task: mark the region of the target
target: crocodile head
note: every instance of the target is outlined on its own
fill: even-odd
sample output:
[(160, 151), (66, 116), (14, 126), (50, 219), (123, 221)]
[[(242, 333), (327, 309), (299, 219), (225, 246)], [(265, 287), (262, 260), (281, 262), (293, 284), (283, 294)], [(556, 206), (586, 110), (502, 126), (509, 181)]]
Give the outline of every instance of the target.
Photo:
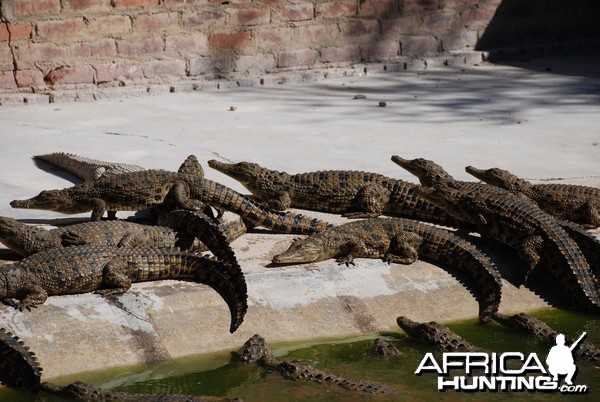
[(412, 160), (404, 159), (397, 155), (392, 155), (391, 160), (417, 177), (423, 186), (431, 187), (435, 187), (442, 184), (454, 181), (454, 178), (439, 165), (434, 162), (433, 161), (421, 158), (417, 158)]
[(272, 353), (265, 340), (261, 335), (255, 334), (249, 339), (245, 342), (242, 348), (240, 358), (243, 361), (247, 363), (254, 363), (263, 358), (272, 356)]
[(241, 183), (245, 186), (256, 179), (262, 169), (258, 164), (243, 161), (238, 163), (225, 163), (214, 160), (210, 160), (207, 162), (210, 167), (219, 171), (233, 178)]
[(36, 209), (46, 210), (64, 213), (77, 213), (90, 211), (91, 208), (82, 208), (82, 204), (78, 203), (63, 190), (44, 190), (34, 197), (26, 200), (15, 200), (10, 203), (11, 207), (15, 208)]
[(272, 262), (278, 264), (308, 263), (322, 261), (335, 257), (337, 253), (334, 247), (326, 247), (323, 242), (313, 236), (295, 240), (286, 251), (273, 257)]
[(466, 166), (465, 171), (473, 176), (486, 183), (495, 186), (500, 187), (513, 192), (525, 192), (531, 186), (528, 182), (509, 172), (500, 168), (478, 169), (472, 166)]
[(507, 327), (527, 332), (538, 338), (548, 339), (556, 332), (544, 322), (536, 318), (523, 313), (517, 314), (510, 316), (496, 313), (491, 317), (499, 323)]

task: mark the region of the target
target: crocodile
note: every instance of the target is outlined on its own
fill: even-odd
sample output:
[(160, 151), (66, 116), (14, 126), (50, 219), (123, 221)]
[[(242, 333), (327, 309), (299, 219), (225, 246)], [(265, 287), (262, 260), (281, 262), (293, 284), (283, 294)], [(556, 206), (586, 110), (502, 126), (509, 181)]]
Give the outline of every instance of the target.
[(600, 294), (596, 285), (597, 281), (582, 251), (557, 220), (543, 211), (526, 197), (515, 195), (503, 189), (485, 184), (456, 181), (442, 168), (433, 162), (422, 158), (407, 160), (394, 154), (392, 160), (419, 178), (421, 184), (428, 188), (417, 188), (416, 191), (454, 216), (457, 220), (468, 222), (477, 227), (483, 236), (490, 237), (515, 249), (526, 265), (520, 282), (524, 284), (536, 266), (545, 266), (563, 287), (568, 290), (580, 308), (589, 311), (597, 311), (600, 306)]
[(5, 265), (0, 268), (0, 300), (20, 310), (29, 309), (45, 302), (48, 296), (93, 292), (103, 295), (112, 295), (126, 292), (134, 282), (170, 279), (188, 280), (206, 284), (218, 292), (228, 305), (231, 315), (230, 332), (234, 332), (241, 324), (247, 309), (247, 291), (245, 279), (239, 265), (231, 265), (215, 259), (170, 249), (130, 248), (91, 245), (93, 246), (77, 246), (45, 250), (12, 264)]
[(191, 395), (163, 394), (131, 394), (103, 389), (88, 383), (77, 381), (64, 386), (46, 382), (41, 382), (42, 367), (40, 367), (37, 357), (24, 343), (20, 338), (0, 327), (0, 383), (13, 388), (20, 388), (36, 393), (41, 391), (62, 397), (70, 397), (85, 401), (113, 400), (126, 401), (155, 402), (182, 402), (187, 401), (191, 402), (210, 401), (225, 401), (221, 398), (195, 396)]
[(488, 352), (468, 342), (445, 326), (433, 321), (428, 323), (419, 323), (411, 320), (404, 316), (399, 316), (396, 321), (399, 327), (411, 338), (431, 346), (435, 349), (442, 352), (481, 352), (486, 353)]
[(580, 185), (564, 184), (533, 184), (505, 170), (497, 168), (483, 169), (478, 169), (472, 166), (468, 166), (464, 169), (470, 174), (487, 183), (507, 190), (514, 193), (522, 193), (537, 203), (541, 209), (554, 216), (571, 221), (586, 225), (590, 227), (600, 227), (600, 188)]
[[(76, 245), (101, 245), (121, 247), (178, 248), (200, 252), (210, 249), (214, 255), (234, 264), (233, 256), (229, 244), (247, 231), (246, 225), (239, 219), (215, 227), (211, 219), (200, 212), (182, 211), (174, 211), (164, 216), (162, 224), (167, 226), (150, 226), (122, 220), (111, 220), (86, 222), (48, 230), (38, 226), (29, 225), (12, 218), (0, 217), (0, 242), (19, 255), (26, 257), (49, 248), (58, 248)], [(192, 247), (194, 236), (201, 241)]]
[(41, 160), (57, 167), (71, 174), (84, 181), (92, 181), (104, 176), (119, 174), (129, 172), (140, 171), (147, 170), (144, 167), (136, 165), (104, 161), (82, 157), (74, 154), (61, 152), (55, 152), (50, 154), (38, 155), (32, 157), (36, 160)]
[(347, 390), (369, 393), (386, 393), (390, 386), (375, 382), (350, 380), (323, 370), (318, 369), (307, 363), (298, 360), (286, 361), (281, 361), (275, 358), (272, 353), (265, 340), (262, 336), (256, 334), (245, 342), (240, 355), (241, 360), (249, 364), (257, 364), (269, 370), (275, 371), (281, 374), (285, 379), (311, 381), (319, 383), (335, 384)]
[(200, 210), (207, 206), (230, 211), (241, 216), (245, 220), (256, 226), (262, 226), (278, 232), (303, 234), (317, 232), (330, 227), (329, 223), (299, 214), (288, 214), (276, 212), (259, 204), (229, 188), (213, 181), (198, 176), (159, 170), (146, 170), (138, 172), (123, 173), (118, 175), (102, 177), (92, 182), (88, 182), (60, 190), (46, 190), (29, 200), (15, 200), (11, 202), (11, 207), (41, 209), (70, 214), (92, 211), (92, 220), (100, 220), (106, 210), (112, 211), (125, 210), (142, 210), (166, 202), (173, 202), (181, 208), (192, 210)]
[(382, 338), (378, 337), (374, 341), (375, 352), (379, 355), (384, 356), (400, 356), (401, 354), (399, 350), (392, 344), (388, 342)]
[(225, 163), (210, 159), (209, 166), (239, 181), (245, 188), (251, 192), (254, 198), (279, 211), (285, 210), (289, 207), (339, 214), (349, 218), (366, 218), (384, 215), (411, 218), (449, 226), (455, 225), (456, 221), (442, 210), (414, 192), (415, 184), (374, 173), (344, 170), (332, 170), (293, 174), (271, 170), (251, 162)]
[(431, 262), (442, 264), (461, 271), (470, 277), (476, 284), (476, 297), (480, 304), (479, 315), (482, 321), (489, 321), (491, 314), (498, 309), (501, 298), (502, 280), (496, 267), (486, 254), (477, 249), (475, 245), (447, 230), (428, 224), (404, 218), (371, 218), (347, 223), (296, 241), (284, 252), (273, 257), (273, 262), (277, 264), (305, 263), (321, 261), (332, 258), (337, 258), (338, 263), (352, 264), (355, 257), (374, 258), (382, 258), (388, 262), (410, 264), (420, 257)]
[[(516, 314), (511, 316), (498, 313), (495, 313), (492, 318), (499, 323), (506, 327), (529, 333), (535, 338), (543, 342), (549, 346), (555, 345), (556, 336), (559, 333), (541, 320), (524, 313)], [(573, 351), (575, 355), (585, 361), (597, 362), (600, 361), (600, 350), (588, 341), (584, 340)], [(569, 339), (569, 343), (573, 343), (573, 339)]]

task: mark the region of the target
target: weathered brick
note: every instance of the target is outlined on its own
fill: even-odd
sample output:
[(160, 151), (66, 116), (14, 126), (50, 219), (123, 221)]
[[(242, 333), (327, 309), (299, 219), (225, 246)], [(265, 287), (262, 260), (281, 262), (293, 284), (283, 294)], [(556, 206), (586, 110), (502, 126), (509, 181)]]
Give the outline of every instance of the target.
[(403, 56), (414, 57), (430, 56), (439, 53), (440, 46), (438, 40), (432, 36), (411, 36), (401, 37), (401, 53)]
[(139, 15), (135, 18), (134, 23), (135, 28), (137, 31), (148, 32), (155, 32), (162, 31), (166, 29), (171, 25), (177, 25), (176, 16), (168, 13), (160, 13), (158, 14), (153, 14), (149, 15), (145, 14)]
[(157, 5), (159, 4), (159, 0), (114, 0), (114, 7), (119, 8), (139, 7), (146, 6), (150, 6)]
[(27, 45), (19, 46), (17, 50), (17, 61), (19, 65), (19, 68), (28, 68), (33, 64), (39, 62), (55, 61), (56, 62), (67, 57), (67, 50), (65, 47), (52, 43), (28, 43)]
[(144, 75), (149, 78), (155, 77), (168, 76), (185, 76), (186, 69), (186, 65), (185, 61), (181, 60), (153, 60), (146, 63), (144, 67)]
[(111, 15), (94, 18), (88, 18), (87, 32), (94, 37), (100, 37), (114, 35), (120, 35), (129, 32), (131, 29), (131, 20), (128, 16), (122, 15)]
[(123, 40), (117, 42), (117, 50), (120, 55), (132, 57), (133, 56), (138, 56), (162, 53), (164, 44), (162, 38), (153, 36), (154, 37), (150, 37), (136, 40), (131, 40), (127, 41)]
[(263, 8), (245, 8), (228, 10), (228, 13), (230, 16), (232, 24), (237, 25), (251, 25), (268, 24), (270, 21), (270, 9), (265, 7)]
[(359, 61), (361, 57), (360, 48), (356, 45), (350, 46), (334, 47), (324, 48), (319, 50), (320, 54), (321, 61), (327, 63), (345, 62), (352, 61)]
[(466, 48), (474, 48), (478, 40), (478, 36), (476, 31), (461, 30), (461, 31), (447, 35), (443, 36), (441, 40), (441, 44), (442, 50), (447, 51)]
[(393, 11), (397, 11), (397, 0), (365, 0), (359, 2), (359, 7), (358, 14), (361, 16), (383, 16)]
[(18, 70), (16, 73), (16, 82), (19, 87), (36, 87), (45, 85), (44, 81), (44, 77), (42, 72), (36, 69), (29, 69), (27, 70)]
[(400, 51), (400, 46), (399, 42), (395, 41), (379, 41), (363, 45), (360, 47), (361, 51), (361, 56), (363, 60), (387, 60), (394, 57), (399, 55)]
[(355, 20), (339, 24), (342, 35), (344, 38), (357, 39), (364, 41), (366, 40), (369, 41), (374, 36), (380, 33), (380, 26), (378, 20)]
[(186, 12), (183, 17), (183, 21), (182, 23), (185, 28), (194, 29), (204, 29), (208, 26), (220, 24), (224, 24), (225, 20), (225, 14), (222, 10), (216, 9), (203, 9), (194, 13), (190, 12)]
[(63, 0), (63, 7), (65, 11), (68, 11), (85, 13), (101, 11), (110, 11), (111, 7), (111, 0)]
[(36, 28), (37, 36), (46, 39), (59, 39), (76, 36), (79, 36), (85, 28), (85, 24), (82, 18), (71, 18), (63, 20), (51, 20), (38, 22)]
[(13, 54), (10, 47), (9, 47), (7, 43), (2, 43), (0, 46), (0, 71), (7, 70), (12, 70), (14, 67), (13, 58)]
[(392, 19), (386, 19), (382, 20), (382, 33), (384, 36), (393, 35), (419, 35), (422, 31), (422, 22), (419, 16), (414, 15), (410, 15)]
[(49, 72), (44, 79), (47, 83), (54, 85), (65, 84), (75, 84), (94, 83), (94, 69), (88, 65), (82, 65), (84, 66), (70, 67), (60, 67)]
[(6, 41), (10, 39), (13, 40), (22, 40), (31, 38), (32, 28), (31, 24), (27, 23), (21, 23), (23, 24), (15, 23), (2, 23), (0, 26), (0, 41)]
[(283, 20), (288, 21), (299, 21), (312, 20), (314, 16), (314, 7), (312, 3), (303, 3), (299, 4), (290, 4), (282, 6), (280, 12), (280, 16)]
[(401, 0), (399, 4), (399, 11), (403, 14), (413, 13), (418, 12), (422, 12), (428, 10), (437, 10), (440, 6), (440, 0)]
[(448, 31), (451, 27), (455, 17), (455, 13), (432, 13), (424, 16), (423, 21), (423, 28), (428, 31), (432, 33), (436, 33)]
[(495, 15), (497, 9), (494, 7), (478, 7), (470, 12), (468, 15), (468, 18), (465, 24), (470, 27), (479, 28), (484, 28), (488, 25)]
[(113, 81), (134, 80), (143, 78), (143, 70), (141, 65), (137, 63), (128, 61), (120, 61), (118, 62), (106, 63), (95, 65), (93, 66), (96, 72), (96, 79), (98, 83), (110, 82)]
[(194, 58), (190, 60), (189, 75), (194, 76), (205, 74), (219, 74), (231, 72), (233, 69), (233, 64), (231, 58), (226, 56), (220, 57), (206, 57)]
[(256, 32), (256, 40), (258, 48), (262, 50), (268, 51), (282, 48), (291, 42), (294, 37), (294, 31), (290, 28), (275, 28), (271, 29), (262, 29)]
[(356, 0), (339, 0), (337, 1), (333, 1), (322, 3), (317, 4), (317, 14), (324, 18), (336, 18), (344, 16), (349, 16), (356, 15), (357, 11), (357, 4)]
[(460, 7), (465, 6), (479, 6), (481, 2), (482, 3), (485, 3), (485, 1), (479, 0), (440, 0), (440, 8), (444, 9), (448, 9)]
[(0, 71), (0, 89), (15, 89), (17, 88), (17, 84), (14, 78), (14, 75), (12, 71)]
[(187, 55), (192, 54), (206, 54), (209, 48), (208, 41), (208, 37), (202, 33), (196, 33), (189, 35), (185, 35), (167, 36), (166, 41), (166, 52), (173, 54)]
[(298, 37), (307, 40), (320, 46), (329, 46), (335, 43), (340, 37), (340, 33), (337, 24), (331, 24), (326, 23), (322, 24), (306, 25), (298, 27)]
[(208, 2), (205, 0), (164, 0), (164, 4), (167, 8), (188, 7), (191, 5), (195, 5), (197, 4), (204, 5)]
[(6, 2), (7, 4), (2, 6), (7, 8), (2, 11), (16, 18), (27, 16), (43, 16), (43, 15), (59, 13), (61, 11), (60, 0), (14, 0), (11, 2)]
[(114, 57), (117, 53), (116, 42), (112, 39), (103, 39), (95, 41), (75, 43), (70, 46), (70, 55), (75, 58), (98, 57)]
[(234, 71), (240, 72), (255, 71), (263, 72), (266, 70), (274, 68), (276, 65), (275, 59), (273, 55), (265, 54), (267, 55), (262, 54), (258, 55), (242, 55), (237, 58), (234, 63)]
[(249, 46), (250, 42), (250, 32), (244, 31), (239, 32), (231, 33), (217, 33), (210, 35), (209, 40), (209, 46), (216, 48), (243, 48)]
[(319, 55), (317, 51), (310, 49), (303, 49), (299, 50), (279, 52), (278, 56), (278, 67), (285, 67), (304, 66), (313, 65), (316, 61)]

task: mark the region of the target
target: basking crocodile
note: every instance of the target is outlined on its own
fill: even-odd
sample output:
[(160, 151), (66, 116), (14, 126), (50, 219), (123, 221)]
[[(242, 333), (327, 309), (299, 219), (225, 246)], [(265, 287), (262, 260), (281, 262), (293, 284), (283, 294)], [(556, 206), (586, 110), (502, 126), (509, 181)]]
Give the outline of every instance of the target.
[[(555, 345), (555, 340), (558, 333), (544, 322), (536, 318), (524, 313), (517, 314), (510, 316), (498, 313), (494, 313), (493, 319), (504, 326), (526, 332), (535, 338), (544, 342), (549, 346)], [(600, 349), (596, 348), (593, 344), (587, 341), (582, 341), (574, 350), (574, 354), (583, 360), (588, 361), (596, 362), (600, 361)], [(572, 338), (568, 342), (573, 343)]]
[(42, 369), (34, 353), (16, 336), (0, 327), (0, 383), (15, 388), (21, 388), (33, 392), (47, 392), (58, 396), (75, 398), (85, 401), (104, 401), (109, 400), (149, 402), (220, 401), (224, 399), (218, 398), (171, 394), (131, 394), (103, 389), (88, 383), (77, 381), (68, 385), (63, 386), (41, 381), (41, 375)]
[(533, 184), (503, 169), (493, 168), (485, 170), (469, 166), (464, 169), (470, 174), (491, 185), (503, 188), (513, 193), (522, 193), (537, 203), (541, 209), (554, 216), (594, 227), (600, 226), (600, 188), (579, 185), (563, 184)]
[(273, 263), (284, 264), (314, 262), (334, 258), (340, 263), (351, 264), (356, 257), (371, 258), (382, 258), (386, 261), (410, 264), (419, 257), (432, 262), (442, 264), (461, 271), (473, 279), (476, 285), (475, 295), (480, 304), (479, 317), (488, 322), (492, 313), (497, 310), (501, 299), (501, 277), (495, 266), (488, 256), (479, 250), (470, 242), (444, 229), (420, 222), (402, 218), (372, 218), (347, 223), (293, 242), (287, 251), (273, 257)]
[(396, 321), (399, 327), (410, 337), (422, 343), (425, 343), (442, 352), (488, 352), (475, 346), (462, 338), (447, 327), (432, 321), (428, 323), (419, 323), (411, 320), (403, 316), (399, 316)]
[(123, 247), (171, 248), (176, 247), (186, 250), (192, 249), (191, 245), (194, 237), (201, 241), (192, 250), (198, 252), (210, 249), (214, 255), (233, 264), (233, 254), (230, 248), (229, 243), (246, 232), (246, 226), (241, 219), (215, 226), (211, 219), (199, 212), (183, 211), (174, 211), (165, 215), (162, 223), (169, 226), (153, 226), (118, 220), (110, 220), (86, 222), (48, 230), (41, 227), (26, 224), (9, 217), (0, 217), (0, 242), (18, 254), (26, 257), (49, 248), (59, 248), (77, 245), (101, 245)]
[(442, 210), (414, 192), (415, 184), (373, 173), (354, 171), (322, 171), (296, 174), (292, 175), (264, 168), (255, 163), (243, 162), (232, 164), (223, 163), (215, 160), (210, 160), (207, 165), (237, 180), (259, 200), (275, 210), (285, 210), (291, 207), (333, 213), (340, 213), (349, 218), (377, 217), (381, 214), (418, 219), (444, 225), (453, 225), (456, 221)]
[(171, 200), (181, 208), (192, 210), (200, 210), (207, 206), (230, 211), (239, 215), (251, 224), (286, 233), (311, 233), (323, 230), (330, 225), (326, 222), (301, 215), (278, 213), (260, 205), (227, 187), (196, 175), (189, 175), (161, 170), (146, 170), (139, 172), (123, 173), (118, 175), (102, 177), (96, 180), (60, 190), (42, 191), (39, 195), (28, 200), (16, 200), (11, 202), (11, 206), (17, 208), (28, 208), (48, 210), (64, 213), (80, 213), (92, 211), (92, 220), (100, 220), (106, 210), (112, 211), (125, 210), (142, 210), (157, 205), (161, 205), (166, 199)]
[(285, 379), (310, 381), (321, 383), (335, 384), (343, 388), (354, 391), (359, 391), (369, 393), (384, 393), (390, 388), (384, 384), (372, 382), (350, 380), (316, 368), (307, 363), (295, 360), (289, 361), (281, 361), (276, 359), (273, 355), (264, 338), (257, 334), (246, 341), (241, 351), (240, 358), (244, 362), (252, 364), (257, 364), (271, 370), (279, 372)]
[(104, 161), (83, 157), (69, 153), (56, 152), (48, 154), (34, 156), (34, 159), (43, 161), (51, 164), (85, 181), (92, 181), (104, 176), (119, 174), (129, 172), (142, 171), (147, 169), (137, 165)]
[(0, 273), (0, 300), (21, 310), (44, 303), (48, 296), (94, 292), (104, 295), (111, 295), (126, 292), (134, 282), (170, 279), (188, 280), (206, 284), (218, 292), (228, 305), (231, 315), (230, 332), (234, 332), (242, 322), (247, 308), (247, 291), (245, 279), (239, 265), (232, 265), (216, 260), (194, 254), (167, 249), (135, 248), (118, 248), (107, 246), (75, 246), (66, 248), (50, 249), (40, 252), (13, 264), (2, 266)]
[(479, 183), (472, 183), (456, 181), (438, 165), (431, 161), (422, 158), (407, 160), (395, 155), (392, 160), (418, 177), (422, 185), (430, 188), (418, 188), (416, 191), (454, 216), (457, 220), (470, 223), (478, 227), (482, 235), (491, 237), (517, 250), (526, 267), (521, 281), (525, 283), (530, 273), (538, 264), (546, 267), (562, 286), (567, 289), (580, 308), (589, 311), (597, 311), (600, 307), (600, 294), (596, 286), (596, 280), (585, 257), (576, 243), (553, 217), (543, 211), (524, 196), (518, 196), (500, 188)]

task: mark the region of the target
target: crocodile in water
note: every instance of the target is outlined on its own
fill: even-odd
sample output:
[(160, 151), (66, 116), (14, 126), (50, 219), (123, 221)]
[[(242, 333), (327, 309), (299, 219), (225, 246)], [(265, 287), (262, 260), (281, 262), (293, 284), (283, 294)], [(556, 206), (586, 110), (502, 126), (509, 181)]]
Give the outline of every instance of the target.
[(387, 261), (409, 264), (419, 258), (444, 265), (462, 271), (473, 280), (476, 286), (475, 293), (480, 305), (479, 317), (488, 322), (492, 313), (497, 310), (501, 299), (501, 277), (495, 266), (488, 256), (479, 250), (472, 243), (446, 230), (429, 224), (402, 218), (372, 218), (344, 224), (296, 241), (284, 252), (273, 257), (273, 262), (278, 264), (305, 263), (320, 261), (336, 257), (339, 263), (351, 264), (354, 258), (382, 258)]
[(45, 392), (62, 397), (76, 398), (85, 401), (104, 401), (111, 400), (149, 402), (178, 402), (223, 401), (219, 398), (171, 394), (131, 394), (103, 389), (88, 383), (78, 381), (64, 386), (46, 382), (41, 382), (41, 375), (42, 369), (34, 353), (16, 336), (0, 327), (0, 384), (15, 388), (21, 388), (33, 392)]
[[(495, 313), (492, 318), (504, 326), (526, 332), (535, 338), (544, 342), (550, 347), (556, 344), (555, 340), (558, 332), (541, 320), (524, 313), (517, 314), (510, 316), (498, 313)], [(584, 340), (573, 351), (575, 355), (583, 360), (588, 361), (596, 362), (600, 361), (600, 350), (588, 341)], [(569, 343), (573, 343), (573, 339), (569, 339)]]
[(257, 334), (246, 341), (243, 347), (239, 358), (246, 363), (257, 364), (270, 370), (276, 371), (282, 375), (285, 379), (310, 381), (321, 383), (336, 384), (341, 387), (349, 390), (370, 393), (384, 393), (390, 388), (387, 385), (375, 382), (350, 380), (328, 372), (316, 368), (305, 362), (296, 360), (288, 361), (280, 361), (274, 357), (264, 338)]
[(468, 166), (464, 169), (470, 174), (491, 185), (503, 188), (511, 192), (524, 194), (535, 202), (546, 212), (560, 218), (595, 227), (600, 226), (600, 188), (579, 185), (565, 184), (533, 184), (503, 169), (493, 168), (486, 170)]
[(580, 309), (596, 312), (600, 307), (600, 294), (596, 286), (596, 280), (584, 255), (576, 243), (553, 217), (547, 214), (525, 197), (515, 195), (503, 189), (486, 185), (468, 186), (456, 181), (438, 165), (431, 161), (423, 159), (406, 160), (394, 155), (392, 160), (418, 177), (422, 184), (431, 188), (418, 188), (417, 191), (441, 207), (458, 220), (468, 222), (478, 227), (482, 235), (491, 237), (515, 249), (526, 265), (521, 281), (525, 283), (529, 275), (536, 266), (544, 266), (570, 294)]
[(380, 174), (356, 171), (337, 170), (292, 174), (271, 170), (254, 163), (242, 162), (231, 164), (210, 160), (209, 166), (237, 180), (252, 193), (255, 198), (276, 210), (284, 210), (290, 207), (332, 213), (339, 213), (351, 218), (375, 217), (383, 214), (417, 219), (444, 225), (452, 225), (456, 222), (442, 210), (414, 192), (415, 184), (387, 177)]
[(482, 352), (487, 353), (486, 351), (475, 346), (462, 338), (447, 327), (432, 321), (428, 323), (419, 323), (411, 320), (403, 316), (397, 317), (397, 325), (410, 337), (420, 342), (431, 346), (435, 349), (442, 352)]
[(105, 246), (75, 246), (63, 248), (50, 249), (33, 255), (18, 262), (0, 267), (0, 300), (21, 310), (44, 303), (48, 296), (94, 292), (105, 295), (119, 294), (127, 291), (134, 282), (170, 279), (188, 280), (206, 284), (218, 292), (228, 305), (231, 315), (230, 332), (234, 332), (242, 322), (247, 308), (247, 291), (245, 279), (239, 265), (232, 266), (221, 261), (194, 254), (167, 249), (135, 248), (120, 248)]
[(261, 226), (284, 233), (311, 233), (323, 230), (330, 225), (326, 222), (301, 215), (278, 213), (260, 205), (227, 187), (196, 175), (189, 175), (161, 170), (146, 170), (146, 171), (126, 173), (100, 178), (94, 181), (59, 190), (42, 191), (39, 195), (28, 200), (14, 200), (10, 205), (16, 208), (27, 208), (49, 210), (64, 213), (80, 213), (92, 211), (92, 220), (100, 220), (106, 210), (112, 211), (125, 210), (143, 210), (156, 205), (161, 205), (168, 197), (181, 208), (192, 210), (201, 210), (207, 205), (220, 209), (227, 210), (239, 215), (245, 220), (256, 226)]

